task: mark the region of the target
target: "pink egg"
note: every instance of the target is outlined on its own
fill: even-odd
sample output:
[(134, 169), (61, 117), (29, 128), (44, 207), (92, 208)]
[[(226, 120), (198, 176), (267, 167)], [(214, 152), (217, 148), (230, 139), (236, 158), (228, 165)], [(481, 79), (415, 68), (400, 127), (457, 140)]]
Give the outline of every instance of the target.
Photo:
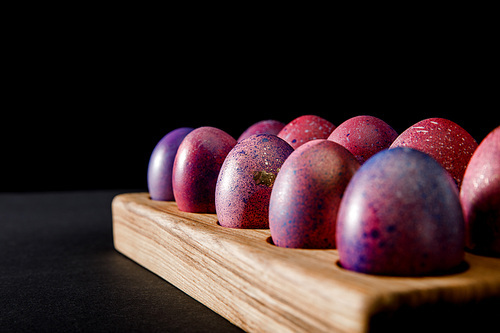
[(339, 144), (323, 139), (309, 141), (295, 150), (286, 160), (277, 176), (271, 196), (269, 212), (269, 226), (274, 244), (281, 247), (300, 248), (335, 248), (336, 221), (338, 208), (345, 189), (351, 178), (358, 168), (359, 164), (352, 154)]
[(264, 134), (258, 134), (250, 137), (238, 143), (227, 156), (218, 177), (215, 200), (217, 216), (221, 226), (235, 228), (269, 228), (269, 200), (275, 179), (283, 163), (293, 151), (292, 147), (283, 140), (274, 135)]
[(481, 253), (498, 256), (500, 255), (500, 127), (489, 133), (485, 139), (481, 142), (470, 160), (463, 179), (460, 195), (466, 226), (466, 237), (467, 247)]
[(397, 132), (390, 126), (381, 119), (371, 116), (362, 115), (348, 119), (333, 130), (328, 139), (343, 146), (352, 153), (361, 164), (362, 164), (369, 158), (376, 153), (384, 149), (387, 149), (398, 136)]
[(237, 141), (239, 142), (253, 135), (258, 134), (270, 134), (277, 135), (285, 125), (285, 124), (279, 121), (275, 120), (262, 120), (252, 125), (243, 132), (240, 136)]
[(430, 118), (421, 121), (415, 124), (400, 134), (389, 148), (404, 147), (412, 148), (423, 152), (429, 155), (439, 162), (452, 176), (459, 188), (460, 188), (465, 170), (469, 161), (478, 145), (472, 136), (465, 130), (455, 123), (449, 120), (441, 118)]
[(178, 206), (179, 210), (188, 212), (203, 213), (215, 213), (215, 189), (218, 175), (221, 167), (228, 153), (236, 144), (236, 140), (222, 130), (212, 127), (200, 127), (187, 134), (179, 147), (174, 161), (172, 179), (173, 193)]
[(315, 115), (304, 115), (293, 120), (284, 127), (277, 135), (291, 145), (294, 149), (311, 140), (318, 139), (326, 139), (336, 127), (332, 123), (325, 119)]

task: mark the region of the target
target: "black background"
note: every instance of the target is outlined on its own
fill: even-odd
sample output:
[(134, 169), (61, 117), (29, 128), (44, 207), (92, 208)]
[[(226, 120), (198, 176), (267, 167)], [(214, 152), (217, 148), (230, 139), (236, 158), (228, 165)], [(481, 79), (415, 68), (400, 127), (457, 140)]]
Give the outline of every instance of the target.
[[(2, 152), (0, 192), (130, 188), (147, 189), (146, 174), (149, 157), (156, 143), (168, 132), (178, 127), (214, 126), (224, 130), (236, 138), (251, 124), (263, 119), (276, 119), (286, 123), (300, 115), (316, 113), (337, 125), (351, 117), (365, 114), (380, 117), (400, 133), (417, 121), (430, 117), (443, 117), (453, 120), (470, 132), (478, 142), (499, 124), (497, 54), (488, 33), (490, 29), (488, 21), (459, 24), (442, 22), (435, 16), (424, 23), (410, 18), (401, 18), (392, 23), (379, 21), (360, 25), (325, 19), (303, 21), (286, 15), (228, 16), (222, 20), (205, 14), (199, 7), (197, 11), (166, 11), (163, 18), (127, 14), (109, 9), (102, 11), (70, 11), (68, 15), (37, 16), (36, 11), (23, 13), (23, 20), (10, 26), (4, 54), (5, 83), (0, 136)], [(406, 19), (414, 24), (404, 24)]]

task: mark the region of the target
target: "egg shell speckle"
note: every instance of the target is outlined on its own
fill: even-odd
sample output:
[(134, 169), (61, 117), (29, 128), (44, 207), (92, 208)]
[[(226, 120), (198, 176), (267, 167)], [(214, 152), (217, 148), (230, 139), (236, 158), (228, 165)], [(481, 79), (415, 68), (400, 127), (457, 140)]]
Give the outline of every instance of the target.
[(173, 190), (176, 203), (181, 211), (197, 213), (215, 213), (215, 189), (218, 175), (225, 158), (229, 152), (236, 144), (236, 140), (222, 130), (212, 127), (199, 127), (188, 134), (180, 145), (174, 161), (172, 180)]
[(217, 181), (216, 192), (216, 211), (220, 226), (235, 228), (269, 228), (269, 200), (274, 181), (283, 163), (294, 149), (283, 140), (274, 135), (266, 134), (257, 134), (250, 137), (238, 143), (227, 156), (222, 167)]
[(347, 269), (365, 273), (402, 276), (434, 274), (457, 267), (464, 257), (465, 228), (457, 188), (449, 174), (433, 159), (426, 154), (407, 148), (396, 148), (378, 153), (361, 166), (348, 185), (341, 203), (337, 223), (337, 244), (341, 265)]
[(327, 139), (337, 143), (343, 146), (353, 154), (361, 164), (376, 153), (382, 150), (387, 149), (398, 136), (397, 132), (390, 126), (382, 120), (376, 117), (363, 115), (351, 118), (347, 120), (334, 129)]
[(500, 256), (500, 126), (490, 132), (480, 144), (474, 153), (468, 165), (464, 176), (460, 194), (466, 225), (466, 243), (469, 248), (477, 252), (489, 255)]
[(150, 196), (152, 200), (169, 201), (175, 200), (174, 199), (172, 184), (172, 174), (174, 161), (178, 148), (185, 136), (193, 130), (193, 128), (185, 128), (176, 129), (166, 134), (157, 144), (152, 152), (148, 166), (147, 179)]
[(276, 120), (262, 120), (252, 125), (243, 132), (240, 136), (237, 141), (240, 142), (245, 139), (253, 135), (260, 134), (268, 134), (277, 135), (283, 128), (286, 124)]
[(275, 245), (282, 247), (299, 248), (335, 248), (335, 227), (338, 208), (344, 191), (349, 181), (360, 165), (352, 154), (339, 144), (324, 139), (320, 139), (307, 142), (292, 153), (283, 165), (277, 178), (271, 195), (269, 217), (269, 221), (272, 239)]
[(335, 129), (335, 125), (325, 119), (315, 115), (305, 115), (294, 119), (283, 128), (278, 134), (278, 136), (290, 144), (295, 149), (296, 149), (303, 144), (309, 141), (317, 139), (327, 139), (331, 132)]
[(453, 177), (459, 189), (468, 163), (478, 145), (472, 136), (465, 130), (457, 124), (449, 120), (441, 118), (430, 118), (421, 121), (415, 124), (400, 134), (392, 144), (390, 148), (405, 147), (416, 149), (429, 155), (439, 162)]

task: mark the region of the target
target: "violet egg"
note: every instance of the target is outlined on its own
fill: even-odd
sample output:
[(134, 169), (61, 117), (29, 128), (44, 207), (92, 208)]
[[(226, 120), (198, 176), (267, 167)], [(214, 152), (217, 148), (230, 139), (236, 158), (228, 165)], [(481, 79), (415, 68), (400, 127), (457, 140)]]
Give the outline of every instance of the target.
[(237, 141), (239, 142), (253, 135), (258, 134), (270, 134), (277, 135), (285, 125), (285, 124), (279, 121), (275, 120), (262, 120), (252, 125), (243, 132), (240, 136)]
[(238, 143), (227, 156), (221, 169), (217, 182), (215, 200), (217, 216), (221, 226), (235, 228), (269, 228), (269, 199), (275, 179), (283, 163), (293, 151), (292, 147), (283, 140), (274, 135), (264, 134), (257, 134), (250, 137)]
[(174, 162), (172, 179), (173, 191), (179, 210), (187, 212), (200, 213), (215, 213), (215, 189), (218, 175), (225, 158), (229, 152), (236, 144), (236, 140), (224, 131), (213, 127), (200, 127), (187, 134), (178, 149)]
[(429, 155), (435, 159), (451, 174), (459, 188), (460, 188), (464, 173), (468, 163), (478, 145), (472, 136), (465, 130), (455, 123), (449, 120), (441, 118), (430, 118), (421, 121), (415, 124), (400, 134), (392, 144), (390, 148), (405, 147), (416, 149)]
[(359, 167), (359, 164), (352, 154), (339, 144), (323, 139), (319, 139), (305, 143), (294, 151), (284, 163), (276, 179), (270, 200), (269, 217), (269, 223), (272, 239), (275, 245), (282, 247), (297, 248), (334, 248), (337, 213), (340, 202), (348, 182)]
[(332, 123), (325, 119), (315, 115), (303, 115), (293, 120), (284, 127), (278, 134), (278, 136), (287, 142), (295, 149), (308, 141), (316, 139), (327, 139), (335, 127)]
[(343, 146), (352, 153), (361, 164), (376, 153), (382, 150), (387, 149), (398, 136), (397, 132), (390, 126), (382, 120), (372, 116), (363, 115), (348, 119), (333, 130), (328, 139)]
[(151, 155), (148, 166), (147, 177), (148, 188), (151, 199), (155, 200), (168, 201), (174, 200), (172, 184), (172, 173), (174, 160), (179, 146), (186, 135), (194, 129), (185, 127), (176, 129), (166, 134), (156, 145)]
[(480, 144), (470, 160), (463, 179), (460, 195), (462, 205), (466, 224), (466, 243), (467, 247), (477, 252), (489, 255), (500, 256), (500, 126), (490, 132)]
[(338, 214), (336, 239), (341, 266), (346, 269), (364, 273), (399, 276), (413, 276), (445, 273), (461, 264), (464, 257), (465, 227), (457, 188), (451, 176), (432, 158), (426, 154), (410, 148), (396, 148), (378, 153), (364, 163), (351, 180), (344, 194)]

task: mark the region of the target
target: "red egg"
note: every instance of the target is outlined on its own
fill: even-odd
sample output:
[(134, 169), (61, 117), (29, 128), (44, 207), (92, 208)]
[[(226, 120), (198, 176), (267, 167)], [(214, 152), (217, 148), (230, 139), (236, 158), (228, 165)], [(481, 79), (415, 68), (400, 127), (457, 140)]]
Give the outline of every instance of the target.
[(200, 127), (187, 134), (179, 147), (174, 161), (172, 177), (172, 183), (174, 196), (178, 206), (179, 210), (188, 212), (207, 213), (215, 213), (215, 189), (218, 175), (225, 158), (229, 152), (236, 144), (236, 140), (222, 130), (212, 127)]
[(467, 247), (481, 253), (498, 256), (500, 255), (500, 127), (497, 127), (481, 142), (470, 160), (463, 179), (460, 195), (466, 226), (466, 241)]
[(240, 136), (237, 141), (239, 142), (253, 135), (260, 134), (268, 134), (277, 135), (285, 125), (285, 124), (279, 121), (275, 120), (262, 120), (252, 125), (243, 132)]
[(318, 139), (327, 139), (328, 137), (335, 128), (333, 124), (327, 120), (315, 115), (304, 115), (293, 120), (284, 127), (277, 135), (291, 145), (294, 149), (311, 140)]
[(439, 162), (452, 176), (459, 188), (460, 188), (464, 173), (468, 163), (478, 145), (472, 136), (465, 130), (455, 123), (449, 120), (441, 118), (430, 118), (421, 121), (415, 124), (400, 134), (389, 148), (404, 147), (412, 148), (423, 152), (429, 155)]
[(398, 136), (397, 132), (390, 126), (382, 120), (376, 117), (363, 115), (351, 118), (347, 120), (334, 129), (327, 139), (337, 143), (343, 146), (352, 153), (362, 165), (369, 157), (384, 149), (387, 149)]
[(345, 189), (349, 181), (360, 165), (352, 154), (339, 144), (322, 139), (307, 142), (292, 153), (284, 163), (276, 179), (271, 195), (269, 211), (269, 226), (274, 244), (281, 247), (300, 248), (334, 248), (337, 213), (338, 208)]
[(227, 156), (218, 177), (215, 200), (217, 216), (220, 226), (236, 228), (269, 228), (269, 200), (275, 179), (283, 163), (293, 151), (292, 147), (283, 140), (274, 135), (264, 134), (259, 134), (250, 137), (238, 143)]

